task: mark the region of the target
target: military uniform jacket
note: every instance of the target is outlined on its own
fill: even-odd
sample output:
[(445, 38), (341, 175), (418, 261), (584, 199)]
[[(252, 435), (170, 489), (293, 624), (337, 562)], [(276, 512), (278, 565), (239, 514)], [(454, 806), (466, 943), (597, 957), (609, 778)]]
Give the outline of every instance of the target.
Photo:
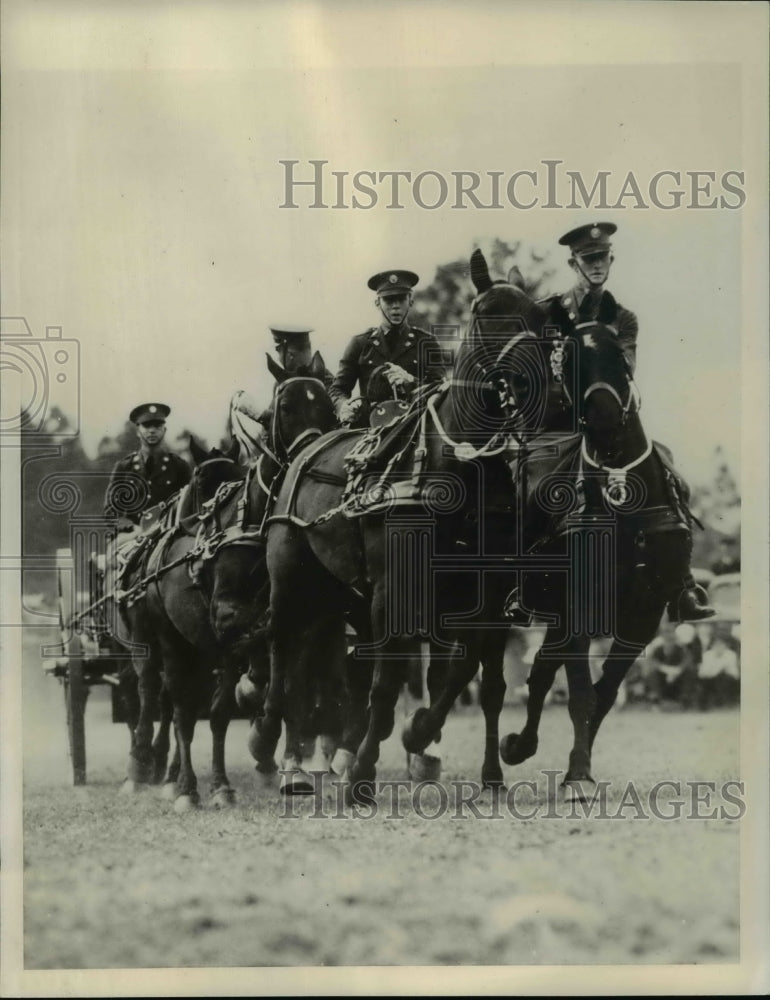
[[(141, 512), (166, 500), (188, 483), (191, 478), (191, 471), (187, 462), (178, 455), (164, 449), (154, 454), (152, 471), (148, 474), (141, 451), (137, 450), (115, 464), (105, 498), (105, 517), (126, 517), (135, 523), (139, 523)], [(130, 498), (134, 491), (130, 486), (137, 476), (147, 484), (148, 494), (140, 509), (136, 509), (136, 502), (131, 503)], [(121, 490), (121, 479), (125, 485)]]
[[(371, 374), (378, 367), (389, 362), (399, 366), (415, 377), (417, 385), (441, 381), (446, 375), (440, 346), (433, 334), (404, 322), (397, 330), (388, 330), (382, 326), (371, 328), (353, 338), (344, 353), (329, 392), (337, 407), (352, 394), (355, 384), (359, 384), (361, 397), (365, 399)], [(368, 414), (362, 412), (361, 416), (368, 418)]]
[(575, 288), (565, 294), (557, 295), (541, 300), (538, 304), (546, 309), (549, 323), (559, 327), (563, 336), (571, 336), (578, 324), (593, 321), (597, 321), (612, 327), (617, 331), (618, 340), (629, 365), (633, 376), (636, 364), (636, 347), (638, 331), (638, 322), (635, 314), (618, 303), (609, 291), (604, 290), (598, 293), (589, 292), (582, 297), (582, 290)]

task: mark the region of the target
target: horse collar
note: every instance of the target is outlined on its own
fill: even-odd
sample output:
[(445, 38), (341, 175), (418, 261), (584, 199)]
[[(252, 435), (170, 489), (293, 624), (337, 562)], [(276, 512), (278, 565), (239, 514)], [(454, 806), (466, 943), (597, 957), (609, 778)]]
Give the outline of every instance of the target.
[(624, 466), (615, 468), (607, 466), (595, 460), (588, 453), (584, 437), (581, 444), (581, 456), (584, 461), (595, 468), (607, 473), (607, 482), (602, 488), (602, 493), (608, 503), (615, 507), (620, 507), (627, 503), (631, 495), (627, 482), (627, 475), (629, 471), (643, 463), (650, 455), (653, 449), (652, 440), (648, 443), (642, 454)]

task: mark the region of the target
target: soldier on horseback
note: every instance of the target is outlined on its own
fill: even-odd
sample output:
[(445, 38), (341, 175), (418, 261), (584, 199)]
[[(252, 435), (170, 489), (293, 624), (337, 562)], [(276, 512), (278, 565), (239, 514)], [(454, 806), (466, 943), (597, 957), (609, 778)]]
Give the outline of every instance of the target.
[[(549, 323), (559, 329), (561, 336), (567, 338), (573, 336), (577, 327), (582, 323), (600, 322), (613, 330), (624, 355), (630, 376), (635, 372), (638, 324), (636, 315), (616, 301), (613, 295), (605, 287), (614, 258), (610, 237), (618, 230), (614, 223), (600, 222), (575, 228), (563, 235), (558, 242), (570, 250), (569, 264), (576, 276), (575, 284), (568, 292), (544, 298), (538, 304), (546, 310)], [(669, 608), (670, 616), (676, 620), (698, 620), (711, 617), (714, 613), (703, 588), (697, 586), (690, 570), (688, 552), (684, 564), (680, 592), (672, 598)], [(566, 430), (557, 417), (551, 430)], [(677, 475), (685, 494), (687, 489)]]
[[(266, 354), (268, 369), (277, 381), (284, 381), (287, 377), (306, 376), (318, 378), (328, 390), (333, 380), (333, 374), (327, 369), (319, 351), (313, 353), (310, 338), (313, 329), (306, 326), (295, 326), (283, 324), (269, 327), (280, 364), (276, 363), (270, 354)], [(230, 410), (231, 431), (241, 446), (242, 452), (247, 461), (256, 458), (264, 448), (269, 429), (270, 411), (257, 403), (252, 394), (244, 390), (239, 390), (232, 396)]]
[(289, 326), (284, 324), (270, 327), (275, 346), (275, 351), (287, 376), (315, 374), (329, 388), (333, 379), (332, 373), (327, 370), (319, 353), (312, 351), (310, 335), (314, 330), (303, 326)]
[[(104, 509), (106, 518), (117, 518), (118, 532), (132, 531), (139, 522), (142, 512), (167, 500), (190, 481), (191, 471), (186, 461), (165, 446), (166, 420), (171, 408), (162, 403), (144, 403), (134, 408), (128, 417), (135, 426), (140, 445), (138, 449), (116, 463), (106, 492)], [(134, 484), (140, 487), (135, 496), (132, 490), (120, 488)]]
[[(442, 351), (434, 335), (408, 323), (408, 314), (413, 300), (412, 290), (419, 280), (414, 272), (394, 269), (372, 275), (367, 284), (376, 294), (375, 303), (383, 317), (381, 323), (353, 337), (345, 350), (330, 390), (340, 421), (357, 428), (368, 427), (370, 411), (371, 398), (370, 381), (375, 370), (382, 369), (386, 379), (394, 393), (402, 391), (409, 395), (419, 384), (440, 382), (445, 376)], [(357, 383), (361, 397), (350, 398)]]

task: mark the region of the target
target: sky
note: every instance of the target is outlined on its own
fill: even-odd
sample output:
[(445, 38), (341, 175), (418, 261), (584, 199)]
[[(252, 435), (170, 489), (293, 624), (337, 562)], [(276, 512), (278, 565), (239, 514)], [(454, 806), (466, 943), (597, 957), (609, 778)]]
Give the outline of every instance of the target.
[[(766, 227), (766, 184), (757, 171), (746, 88), (746, 35), (753, 28), (745, 7), (725, 36), (718, 4), (700, 5), (698, 20), (684, 19), (679, 5), (514, 4), (396, 3), (388, 6), (344, 3), (100, 4), (12, 4), (5, 9), (2, 195), (3, 317), (24, 316), (36, 338), (55, 325), (80, 345), (79, 398), (82, 441), (91, 454), (102, 435), (117, 433), (135, 403), (155, 399), (171, 405), (169, 439), (186, 426), (215, 442), (222, 434), (230, 394), (242, 387), (266, 399), (271, 382), (264, 365), (271, 323), (306, 323), (314, 328), (313, 342), (333, 370), (350, 336), (378, 321), (367, 277), (392, 266), (416, 270), (426, 285), (442, 262), (465, 256), (497, 236), (549, 255), (554, 293), (570, 286), (567, 254), (556, 242), (566, 229), (601, 218), (618, 224), (609, 289), (639, 317), (638, 379), (646, 429), (671, 447), (685, 476), (705, 478), (717, 443), (740, 469), (742, 380), (746, 374), (746, 336), (755, 315), (746, 293), (746, 247), (756, 229)], [(285, 159), (306, 179), (312, 159), (328, 160), (326, 171), (434, 171), (451, 181), (453, 171), (536, 172), (541, 204), (531, 208), (420, 207), (408, 193), (402, 209), (389, 208), (387, 186), (372, 209), (309, 208), (309, 189), (297, 189), (298, 209), (285, 208)], [(694, 209), (689, 192), (678, 209), (614, 206), (628, 172), (633, 172), (647, 203), (649, 179), (660, 171), (714, 171), (717, 208)], [(560, 160), (559, 171), (579, 171), (589, 188), (598, 171), (608, 171), (609, 208), (545, 208), (545, 159)], [(727, 171), (738, 186), (741, 200), (721, 182)], [(525, 178), (517, 189), (523, 202), (533, 191)], [(336, 197), (329, 172), (326, 202)], [(424, 201), (437, 190), (425, 182)]]

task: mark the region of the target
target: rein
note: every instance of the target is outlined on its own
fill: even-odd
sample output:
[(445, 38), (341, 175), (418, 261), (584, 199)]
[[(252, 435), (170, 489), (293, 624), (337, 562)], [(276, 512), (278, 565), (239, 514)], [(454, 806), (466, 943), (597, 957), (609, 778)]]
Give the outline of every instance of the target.
[[(435, 404), (435, 397), (429, 397), (427, 404), (427, 409), (431, 416), (435, 427), (441, 439), (453, 449), (455, 457), (461, 461), (470, 461), (482, 457), (498, 455), (508, 447), (508, 432), (500, 430), (496, 432), (485, 445), (477, 449), (467, 441), (457, 441), (450, 437), (442, 423)], [(503, 442), (498, 445), (498, 441)]]
[(635, 382), (631, 379), (628, 383), (628, 397), (625, 404), (623, 402), (617, 390), (609, 383), (602, 381), (593, 384), (586, 389), (583, 396), (584, 403), (592, 393), (602, 390), (609, 392), (616, 400), (621, 410), (621, 423), (625, 424), (630, 413), (632, 405), (634, 406), (634, 412), (638, 413), (641, 408), (641, 396)]
[[(307, 521), (290, 512), (304, 468), (299, 470), (287, 513), (270, 516), (264, 526), (276, 523), (290, 524), (305, 529), (321, 526), (339, 514), (354, 517), (381, 509), (379, 505), (389, 499), (389, 475), (414, 441), (413, 435), (389, 461), (377, 480), (364, 497), (355, 488), (363, 480), (370, 455), (376, 451), (378, 436), (365, 436), (359, 442), (363, 447), (359, 456), (353, 448), (347, 457), (349, 472), (339, 503), (311, 521)], [(408, 484), (416, 493), (427, 452), (427, 420), (429, 415), (441, 440), (452, 448), (457, 461), (470, 461), (499, 455), (509, 448), (511, 437), (520, 439), (511, 425), (518, 415), (519, 408), (507, 393), (502, 405), (507, 412), (503, 424), (482, 447), (476, 448), (468, 441), (457, 441), (449, 434), (442, 421), (437, 408), (437, 401), (445, 395), (451, 386), (463, 387), (465, 380), (453, 379), (443, 383), (427, 396), (424, 409), (419, 424), (419, 434), (414, 451), (414, 463)], [(495, 365), (520, 339), (532, 335), (520, 332), (509, 340), (495, 359)], [(474, 367), (481, 372), (490, 388), (498, 387), (481, 362), (475, 362)], [(305, 466), (318, 454), (317, 450), (307, 452)], [(369, 508), (364, 503), (365, 497), (372, 498)]]
[[(622, 400), (619, 392), (609, 383), (605, 381), (598, 381), (588, 386), (583, 395), (583, 402), (587, 401), (592, 393), (602, 390), (609, 392), (616, 401), (621, 410), (621, 425), (625, 424), (631, 411), (632, 405), (637, 413), (641, 410), (641, 395), (626, 363), (628, 395), (626, 402)], [(575, 332), (581, 329), (592, 327), (596, 324), (590, 322), (578, 324), (575, 328)], [(558, 375), (554, 369), (555, 378), (559, 381)], [(552, 368), (555, 362), (552, 358)], [(559, 365), (559, 375), (561, 370)]]

